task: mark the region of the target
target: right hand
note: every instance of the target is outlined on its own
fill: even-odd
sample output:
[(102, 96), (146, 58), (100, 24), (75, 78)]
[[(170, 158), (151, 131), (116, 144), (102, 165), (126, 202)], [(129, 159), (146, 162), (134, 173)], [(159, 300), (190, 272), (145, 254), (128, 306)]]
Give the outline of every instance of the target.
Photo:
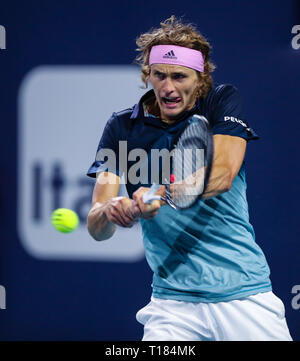
[[(151, 188), (140, 187), (138, 190), (133, 193), (133, 199), (135, 203), (140, 211), (140, 217), (144, 219), (150, 219), (156, 216), (161, 206), (165, 204), (165, 202), (161, 200), (155, 200), (150, 204), (145, 204), (143, 201), (143, 195), (148, 192)], [(165, 187), (161, 186), (157, 192), (156, 194), (159, 195), (163, 196), (164, 195)]]
[(131, 227), (137, 222), (140, 215), (140, 211), (135, 202), (127, 197), (114, 197), (107, 201), (104, 206), (104, 213), (109, 221), (118, 225), (122, 227)]

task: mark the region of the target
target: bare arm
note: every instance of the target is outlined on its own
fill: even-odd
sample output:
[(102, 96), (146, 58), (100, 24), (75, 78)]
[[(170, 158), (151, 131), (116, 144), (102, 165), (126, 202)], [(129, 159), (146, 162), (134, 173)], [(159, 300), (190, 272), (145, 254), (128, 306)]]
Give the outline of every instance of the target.
[(120, 184), (120, 178), (113, 173), (103, 172), (98, 175), (95, 185), (92, 200), (92, 205), (88, 215), (87, 222), (88, 231), (94, 239), (99, 241), (108, 239), (113, 235), (116, 229), (116, 224), (124, 227), (128, 227), (132, 226), (134, 221), (130, 214), (129, 210), (132, 205), (132, 200), (125, 197), (118, 197), (118, 195)]
[(246, 147), (246, 142), (243, 138), (227, 135), (218, 135), (214, 135), (214, 160), (209, 182), (203, 198), (209, 198), (230, 190), (232, 183), (242, 164), (245, 155)]
[(118, 195), (120, 184), (120, 178), (115, 174), (107, 172), (103, 172), (98, 175), (95, 185), (92, 200), (92, 205), (87, 218), (87, 227), (90, 234), (97, 241), (105, 240), (112, 237), (118, 225), (122, 227), (132, 227), (139, 217), (145, 218), (146, 219), (154, 217), (157, 213), (160, 206), (159, 202), (152, 205), (143, 205), (139, 198), (135, 195), (141, 195), (148, 190), (142, 187), (134, 193), (135, 201), (126, 197), (118, 197)]

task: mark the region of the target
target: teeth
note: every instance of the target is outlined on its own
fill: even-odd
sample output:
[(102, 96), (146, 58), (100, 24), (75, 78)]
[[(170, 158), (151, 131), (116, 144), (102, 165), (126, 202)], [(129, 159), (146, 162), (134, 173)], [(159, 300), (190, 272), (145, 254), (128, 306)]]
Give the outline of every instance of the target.
[(170, 102), (176, 102), (178, 98), (165, 98), (164, 97), (165, 101)]

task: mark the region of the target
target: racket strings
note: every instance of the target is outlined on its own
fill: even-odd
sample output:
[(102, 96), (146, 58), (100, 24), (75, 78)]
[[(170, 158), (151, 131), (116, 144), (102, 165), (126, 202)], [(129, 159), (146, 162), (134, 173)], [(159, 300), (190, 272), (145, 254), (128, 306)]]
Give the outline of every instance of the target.
[(172, 161), (172, 174), (174, 175), (175, 183), (170, 188), (171, 197), (175, 205), (181, 208), (185, 208), (191, 205), (199, 195), (203, 193), (205, 182), (206, 148), (207, 148), (207, 132), (202, 122), (198, 120), (196, 122), (192, 122), (184, 131), (180, 137), (173, 152)]

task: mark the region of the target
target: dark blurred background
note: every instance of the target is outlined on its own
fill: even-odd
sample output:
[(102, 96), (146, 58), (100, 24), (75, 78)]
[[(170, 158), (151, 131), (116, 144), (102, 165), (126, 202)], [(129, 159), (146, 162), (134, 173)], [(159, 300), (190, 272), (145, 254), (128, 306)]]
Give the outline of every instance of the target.
[[(298, 155), (300, 120), (299, 96), (300, 74), (300, 11), (300, 2), (295, 0), (227, 1), (175, 1), (170, 2), (130, 0), (124, 1), (13, 1), (0, 2), (0, 24), (6, 28), (6, 49), (0, 49), (0, 115), (1, 127), (0, 138), (0, 284), (6, 289), (6, 309), (0, 309), (0, 340), (139, 340), (142, 336), (142, 327), (135, 319), (135, 312), (150, 300), (152, 275), (143, 256), (132, 261), (98, 260), (92, 257), (40, 257), (29, 252), (21, 241), (23, 228), (18, 226), (19, 210), (25, 209), (20, 192), (26, 192), (19, 152), (24, 149), (22, 119), (20, 108), (20, 87), (26, 74), (38, 67), (75, 66), (122, 65), (132, 64), (135, 57), (135, 38), (173, 14), (195, 24), (213, 46), (212, 59), (217, 66), (214, 76), (215, 83), (232, 83), (238, 88), (244, 100), (245, 112), (250, 125), (260, 136), (260, 140), (249, 144), (246, 158), (249, 208), (251, 221), (255, 229), (257, 242), (263, 250), (270, 266), (274, 292), (284, 301), (288, 323), (293, 339), (300, 340), (300, 302), (296, 292), (300, 292), (300, 281), (298, 213), (300, 173)], [(93, 160), (100, 134), (96, 134), (89, 145), (89, 158), (80, 174), (85, 180), (85, 172)], [(82, 234), (86, 234), (83, 212), (80, 227)], [(84, 243), (94, 242), (89, 236), (85, 235)], [(92, 190), (92, 183), (88, 183), (88, 198)], [(299, 24), (298, 30), (293, 34), (292, 28)], [(122, 83), (123, 90), (126, 94), (126, 83)], [(90, 122), (85, 119), (82, 129)], [(38, 141), (39, 135), (31, 131)], [(47, 92), (45, 100), (52, 96)]]

